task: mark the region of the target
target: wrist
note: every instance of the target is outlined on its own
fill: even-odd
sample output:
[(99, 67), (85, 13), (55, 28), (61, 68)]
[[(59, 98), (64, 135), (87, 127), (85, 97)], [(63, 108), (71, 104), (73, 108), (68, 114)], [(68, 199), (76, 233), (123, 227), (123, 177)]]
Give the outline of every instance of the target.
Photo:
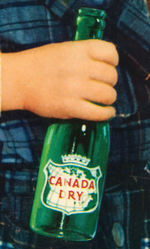
[(23, 93), (22, 91), (20, 82), (21, 82), (19, 70), (19, 62), (17, 58), (17, 53), (1, 53), (1, 97), (2, 95), (1, 105), (2, 111), (12, 110), (23, 109)]

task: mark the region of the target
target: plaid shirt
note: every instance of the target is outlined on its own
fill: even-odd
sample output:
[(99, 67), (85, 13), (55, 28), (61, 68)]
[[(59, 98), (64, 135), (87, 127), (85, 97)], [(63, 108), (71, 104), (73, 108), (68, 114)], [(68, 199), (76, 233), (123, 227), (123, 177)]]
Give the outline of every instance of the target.
[[(111, 121), (111, 148), (106, 186), (98, 231), (96, 238), (93, 242), (86, 243), (85, 246), (92, 249), (99, 248), (104, 249), (108, 248), (114, 249), (120, 247), (124, 249), (142, 249), (150, 248), (149, 243), (150, 234), (149, 223), (149, 213), (146, 207), (149, 203), (148, 194), (148, 184), (150, 168), (149, 164), (150, 160), (150, 116), (149, 112), (150, 102), (150, 82), (149, 78), (150, 62), (150, 21), (144, 0), (125, 1), (121, 0), (0, 0), (0, 43), (2, 52), (9, 52), (18, 51), (39, 46), (50, 43), (72, 40), (74, 32), (74, 18), (77, 9), (81, 6), (89, 6), (102, 8), (106, 9), (108, 14), (107, 21), (107, 26), (104, 39), (113, 41), (116, 45), (120, 54), (120, 63), (118, 69), (119, 78), (117, 86), (118, 98), (115, 104), (117, 111), (117, 117)], [(29, 230), (28, 226), (35, 187), (40, 156), (45, 133), (48, 126), (53, 121), (48, 119), (42, 118), (28, 112), (22, 111), (2, 113), (0, 128), (0, 205), (0, 249), (14, 248), (18, 249), (29, 248), (74, 248), (84, 246), (79, 243), (73, 244), (47, 239), (35, 234)], [(134, 218), (135, 214), (139, 219)], [(134, 231), (139, 226), (139, 230)]]

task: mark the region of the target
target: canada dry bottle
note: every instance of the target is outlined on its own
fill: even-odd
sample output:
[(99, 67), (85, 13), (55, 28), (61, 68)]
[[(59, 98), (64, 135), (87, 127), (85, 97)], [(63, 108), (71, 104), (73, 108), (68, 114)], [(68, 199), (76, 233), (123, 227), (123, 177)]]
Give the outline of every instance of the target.
[[(92, 239), (95, 235), (96, 231), (101, 200), (103, 191), (109, 148), (109, 126), (107, 122), (90, 122), (78, 120), (73, 120), (69, 121), (58, 121), (58, 123), (52, 124), (48, 129), (44, 143), (39, 172), (36, 190), (30, 222), (31, 228), (37, 233), (51, 237), (61, 238), (66, 240), (75, 241), (84, 241)], [(105, 11), (96, 9), (82, 8), (79, 9), (76, 21), (76, 29), (75, 40), (90, 39), (101, 39), (105, 25)]]

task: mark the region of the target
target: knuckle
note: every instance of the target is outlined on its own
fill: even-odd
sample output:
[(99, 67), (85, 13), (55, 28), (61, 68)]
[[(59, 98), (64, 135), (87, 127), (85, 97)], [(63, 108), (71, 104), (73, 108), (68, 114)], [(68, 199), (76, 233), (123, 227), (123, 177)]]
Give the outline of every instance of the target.
[(101, 40), (95, 39), (88, 39), (90, 40), (86, 40), (87, 47), (87, 51), (90, 56), (94, 55), (92, 54), (95, 53), (95, 51), (98, 51), (101, 47), (100, 46)]
[(108, 92), (107, 97), (105, 101), (105, 104), (110, 105), (114, 103), (116, 101), (117, 97), (117, 93), (115, 89), (114, 88), (110, 88), (112, 89)]
[(117, 82), (118, 80), (118, 73), (116, 68), (114, 68), (113, 71), (112, 82), (114, 86)]
[(115, 108), (113, 107), (104, 107), (100, 115), (99, 120), (102, 121), (108, 120), (112, 117), (115, 116)]
[(111, 42), (109, 43), (110, 45), (111, 50), (115, 53), (117, 53), (116, 45), (113, 43)]
[(115, 67), (116, 66), (117, 66), (119, 62), (119, 57), (117, 49), (115, 44), (111, 42), (110, 43), (110, 48), (112, 52), (113, 59)]
[(117, 97), (117, 91), (115, 89), (111, 89), (113, 90), (112, 93), (112, 103), (114, 103), (116, 101)]
[(118, 73), (116, 67), (112, 66), (108, 67), (110, 68), (106, 68), (108, 69), (104, 71), (108, 72), (106, 74), (106, 81), (107, 81), (111, 84), (109, 85), (115, 86), (118, 80)]
[(86, 50), (86, 53), (89, 59), (90, 56), (91, 57), (92, 57), (93, 51), (92, 41), (91, 40), (87, 40), (86, 43), (86, 48), (85, 46)]
[(114, 116), (115, 116), (115, 114), (116, 112), (114, 107), (108, 107), (106, 110), (108, 111), (105, 111), (105, 114), (104, 119), (108, 120), (109, 119)]
[(115, 64), (116, 67), (119, 63), (119, 55), (116, 49), (115, 61), (114, 65)]
[(97, 39), (90, 39), (86, 41), (89, 43), (89, 46), (94, 47), (100, 44), (98, 43), (101, 42)]

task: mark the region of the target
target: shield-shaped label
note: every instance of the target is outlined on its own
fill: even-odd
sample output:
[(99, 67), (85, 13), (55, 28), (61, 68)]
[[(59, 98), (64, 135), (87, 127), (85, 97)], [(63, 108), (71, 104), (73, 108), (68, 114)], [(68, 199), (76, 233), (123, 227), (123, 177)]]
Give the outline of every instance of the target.
[(51, 209), (55, 210), (60, 211), (68, 215), (78, 213), (82, 213), (91, 212), (95, 210), (98, 204), (99, 200), (99, 191), (98, 184), (99, 180), (102, 176), (100, 165), (94, 168), (90, 168), (80, 164), (74, 162), (70, 163), (57, 164), (50, 160), (49, 160), (44, 169), (45, 178), (45, 182), (41, 196), (41, 200), (44, 206)]

